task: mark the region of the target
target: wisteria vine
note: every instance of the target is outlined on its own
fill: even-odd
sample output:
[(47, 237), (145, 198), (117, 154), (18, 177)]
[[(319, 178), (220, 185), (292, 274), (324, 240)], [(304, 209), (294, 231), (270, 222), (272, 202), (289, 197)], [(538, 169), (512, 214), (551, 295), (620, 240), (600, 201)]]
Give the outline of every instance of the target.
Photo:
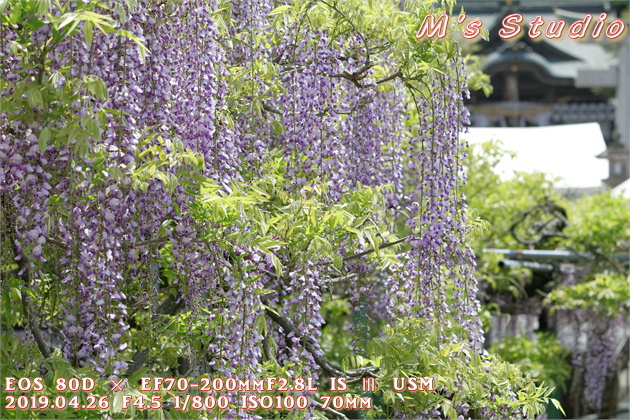
[[(11, 16), (23, 15), (23, 22), (2, 23), (0, 37), (2, 72), (0, 123), (0, 223), (3, 267), (18, 264), (9, 275), (22, 281), (18, 288), (41, 299), (22, 299), (24, 319), (45, 359), (58, 351), (75, 368), (92, 367), (104, 378), (128, 377), (158, 359), (155, 330), (181, 327), (175, 334), (181, 342), (169, 344), (178, 357), (178, 373), (194, 376), (206, 374), (253, 379), (274, 365), (290, 378), (311, 376), (322, 382), (329, 376), (376, 377), (378, 366), (346, 368), (328, 359), (320, 340), (327, 321), (321, 313), (334, 294), (347, 300), (351, 311), (374, 322), (395, 322), (397, 318), (426, 318), (425, 329), (439, 331), (438, 345), (466, 344), (472, 348), (482, 342), (473, 255), (467, 244), (466, 206), (459, 188), (465, 180), (461, 160), (466, 151), (458, 136), (469, 122), (463, 99), (467, 92), (464, 62), (456, 47), (442, 54), (438, 69), (419, 76), (387, 63), (393, 55), (382, 45), (372, 45), (337, 2), (306, 2), (293, 21), (281, 15), (292, 10), (288, 3), (273, 11), (271, 2), (196, 0), (165, 2), (141, 0), (122, 2), (67, 2), (52, 4), (44, 12), (27, 9), (34, 4), (9, 2)], [(339, 22), (335, 28), (315, 24), (314, 12), (331, 14)], [(434, 419), (443, 414), (435, 407), (415, 414)], [(58, 322), (59, 332), (42, 332), (41, 324)], [(490, 415), (508, 418), (514, 414), (505, 406)], [(63, 343), (58, 349), (45, 341), (56, 333)], [(230, 408), (225, 416), (252, 416)], [(468, 404), (463, 402), (455, 408), (468, 416)], [(388, 249), (388, 264), (382, 262), (381, 250)], [(131, 340), (131, 334), (143, 334), (145, 341)], [(41, 26), (27, 26), (35, 15)], [(512, 390), (503, 396), (514, 400)]]

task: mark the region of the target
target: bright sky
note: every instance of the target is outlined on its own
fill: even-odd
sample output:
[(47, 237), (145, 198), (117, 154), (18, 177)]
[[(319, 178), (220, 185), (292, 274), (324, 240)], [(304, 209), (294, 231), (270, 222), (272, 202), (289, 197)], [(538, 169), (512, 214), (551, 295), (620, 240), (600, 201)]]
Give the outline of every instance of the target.
[(577, 124), (522, 128), (518, 127), (501, 128), (487, 127), (470, 127), (470, 133), (462, 134), (462, 138), (473, 144), (480, 143), (493, 139), (502, 141), (504, 149), (516, 152), (517, 156), (513, 160), (507, 155), (498, 165), (497, 170), (505, 180), (513, 176), (514, 171), (520, 171), (531, 172), (536, 171), (548, 173), (555, 177), (563, 178), (556, 187), (567, 188), (574, 188), (597, 187), (602, 184), (601, 180), (608, 177), (608, 160), (595, 157), (605, 150), (605, 142), (598, 123)]

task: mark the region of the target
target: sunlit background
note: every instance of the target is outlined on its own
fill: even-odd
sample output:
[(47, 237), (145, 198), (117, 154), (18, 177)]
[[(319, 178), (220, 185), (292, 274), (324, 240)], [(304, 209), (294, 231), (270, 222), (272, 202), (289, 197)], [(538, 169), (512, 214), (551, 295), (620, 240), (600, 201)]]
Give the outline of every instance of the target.
[[(454, 13), (466, 12), (468, 20), (479, 18), (488, 32), (487, 40), (461, 41), (464, 49), (476, 56), (484, 73), (489, 75), (493, 90), (488, 97), (480, 90), (473, 92), (467, 104), (471, 114), (472, 125), (464, 137), (474, 148), (490, 140), (497, 140), (502, 148), (515, 153), (503, 155), (495, 169), (504, 180), (513, 179), (520, 172), (543, 172), (552, 179), (557, 189), (565, 198), (574, 199), (611, 190), (613, 195), (630, 197), (629, 167), (630, 131), (630, 37), (627, 32), (629, 1), (561, 0), (482, 1), (459, 0)], [(574, 372), (570, 385), (559, 395), (569, 418), (629, 418), (628, 405), (628, 341), (629, 333), (627, 324), (618, 331), (614, 357), (616, 363), (615, 380), (607, 380), (601, 413), (586, 415), (581, 407), (582, 385)], [(559, 251), (542, 251), (531, 245), (526, 257), (512, 249), (498, 250), (505, 259), (502, 264), (531, 268), (534, 279), (544, 271), (580, 264), (562, 257)], [(494, 341), (521, 334), (535, 338), (535, 331), (541, 331), (538, 317), (519, 309), (493, 316), (489, 340)], [(558, 40), (549, 40), (545, 31), (550, 21), (566, 21), (565, 33), (571, 24), (590, 15), (594, 18), (584, 40), (580, 41), (565, 36)], [(602, 13), (608, 13), (607, 23), (620, 19), (625, 22), (626, 28), (623, 39), (612, 41), (601, 35), (596, 41), (590, 35), (595, 22)], [(524, 37), (508, 40), (502, 39), (498, 33), (504, 18), (513, 12), (523, 15)], [(581, 332), (554, 325), (552, 329), (562, 344), (577, 352), (577, 346), (586, 344)], [(544, 35), (534, 41), (527, 34), (527, 23), (541, 15), (545, 23), (540, 28)], [(562, 418), (559, 413), (549, 412), (549, 418)]]

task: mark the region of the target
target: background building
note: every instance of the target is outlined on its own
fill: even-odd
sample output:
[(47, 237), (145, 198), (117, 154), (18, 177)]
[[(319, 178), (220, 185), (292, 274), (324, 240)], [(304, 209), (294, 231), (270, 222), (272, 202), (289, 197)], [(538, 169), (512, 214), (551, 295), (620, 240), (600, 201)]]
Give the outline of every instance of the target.
[[(592, 29), (601, 13), (608, 13), (607, 24), (627, 14), (628, 1), (615, 2), (598, 0), (553, 0), (489, 1), (459, 0), (457, 6), (462, 6), (470, 19), (479, 18), (489, 33), (489, 40), (479, 40), (474, 48), (477, 54), (484, 56), (484, 72), (490, 75), (494, 91), (488, 98), (480, 91), (472, 93), (469, 105), (473, 127), (530, 127), (598, 122), (604, 139), (597, 157), (608, 160), (608, 174), (601, 180), (607, 188), (614, 188), (628, 178), (630, 153), (630, 38), (627, 27), (621, 41), (611, 41), (602, 35), (596, 41), (591, 37)], [(499, 35), (503, 19), (512, 12), (523, 15), (524, 35), (518, 39), (503, 40)], [(589, 14), (594, 17), (582, 41), (569, 38), (566, 34), (569, 26)], [(565, 36), (559, 39), (550, 39), (545, 35), (550, 21), (565, 21)], [(527, 23), (541, 15), (545, 23), (539, 28), (544, 34), (534, 41), (529, 36)], [(573, 151), (568, 149), (564, 158), (570, 158)], [(592, 138), (599, 143), (602, 139)]]

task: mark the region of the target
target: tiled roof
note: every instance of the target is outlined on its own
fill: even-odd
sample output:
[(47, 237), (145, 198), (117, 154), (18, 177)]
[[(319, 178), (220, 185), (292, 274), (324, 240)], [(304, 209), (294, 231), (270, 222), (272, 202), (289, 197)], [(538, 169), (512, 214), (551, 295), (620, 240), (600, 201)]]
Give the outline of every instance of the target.
[(609, 122), (614, 120), (615, 110), (614, 105), (607, 103), (562, 103), (554, 106), (551, 122), (555, 124), (569, 124), (585, 122)]
[(463, 6), (465, 10), (469, 11), (480, 10), (490, 10), (495, 11), (506, 6), (511, 6), (521, 10), (536, 9), (550, 9), (554, 7), (570, 8), (575, 10), (588, 8), (594, 10), (603, 10), (607, 2), (603, 0), (519, 0), (515, 0), (511, 2), (504, 0), (457, 0), (457, 7)]
[[(522, 62), (526, 61), (534, 63), (541, 67), (552, 77), (560, 79), (576, 79), (579, 70), (605, 70), (618, 63), (614, 52), (605, 48), (600, 42), (579, 42), (565, 36), (563, 39), (550, 41), (545, 39), (538, 41), (533, 41), (526, 35), (516, 41), (507, 41), (499, 38), (495, 31), (500, 27), (504, 14), (499, 12), (491, 14), (475, 15), (484, 23), (484, 27), (491, 30), (490, 42), (481, 41), (482, 53), (487, 54), (486, 69), (493, 65), (509, 61)], [(541, 15), (546, 24), (552, 20), (561, 20), (563, 18), (551, 13)], [(524, 22), (529, 22), (538, 15), (523, 13)]]

